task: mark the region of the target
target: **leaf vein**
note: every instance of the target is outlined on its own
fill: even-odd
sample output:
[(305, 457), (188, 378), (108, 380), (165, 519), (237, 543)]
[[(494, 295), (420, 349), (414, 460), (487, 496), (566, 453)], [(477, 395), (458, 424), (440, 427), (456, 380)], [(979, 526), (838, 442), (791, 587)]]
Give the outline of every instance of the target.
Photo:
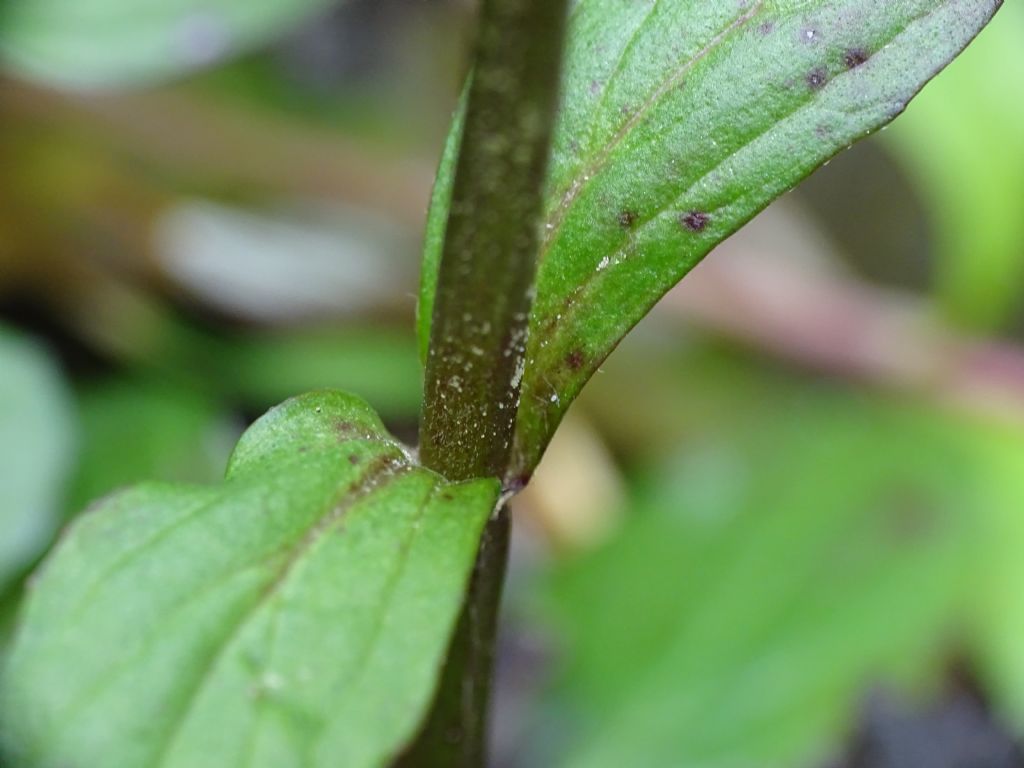
[(155, 750), (151, 763), (155, 766), (165, 765), (173, 747), (196, 701), (211, 679), (211, 673), (237, 639), (271, 597), (277, 593), (304, 555), (310, 551), (328, 530), (370, 491), (411, 470), (409, 466), (389, 456), (383, 456), (368, 469), (355, 485), (349, 486), (340, 504), (335, 504), (313, 525), (263, 593), (252, 606), (243, 611), (239, 621), (230, 626), (214, 651), (202, 664), (199, 673), (181, 698), (176, 711), (171, 718), (167, 733)]

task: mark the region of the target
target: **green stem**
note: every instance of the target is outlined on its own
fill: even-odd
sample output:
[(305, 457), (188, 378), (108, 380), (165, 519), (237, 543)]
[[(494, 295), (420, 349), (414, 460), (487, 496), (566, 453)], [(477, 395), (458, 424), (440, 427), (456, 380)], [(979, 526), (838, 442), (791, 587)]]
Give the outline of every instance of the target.
[(489, 524), (484, 533), (469, 593), (451, 643), (443, 675), (430, 713), (416, 741), (398, 763), (399, 768), (475, 768), (486, 764), (491, 686), (500, 601), (508, 556), (510, 517), (504, 508)]
[[(544, 185), (557, 100), (568, 0), (482, 0), (477, 44), (436, 291), (426, 369), (420, 450), (422, 463), (453, 480), (505, 476), (509, 459), (525, 356), (527, 322), (531, 307)], [(510, 536), (510, 519), (502, 508), (486, 528), (467, 597), (430, 715), (421, 733), (401, 761), (403, 765), (475, 768), (486, 763), (486, 734), (497, 625)]]
[(425, 381), (425, 403), (421, 423), (421, 461), (453, 480), (504, 475), (511, 447), (525, 347), (526, 329), (535, 272), (542, 197), (555, 110), (567, 0), (483, 0), (474, 70), (470, 87), (435, 298)]

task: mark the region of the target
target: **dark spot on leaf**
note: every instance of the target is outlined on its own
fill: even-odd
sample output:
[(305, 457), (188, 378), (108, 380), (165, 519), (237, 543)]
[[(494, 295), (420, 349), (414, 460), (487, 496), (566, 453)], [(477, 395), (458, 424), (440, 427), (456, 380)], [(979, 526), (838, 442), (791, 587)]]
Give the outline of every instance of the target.
[(624, 210), (618, 214), (617, 219), (620, 226), (624, 229), (632, 229), (638, 219), (638, 215), (635, 211), (629, 210)]
[(337, 437), (340, 442), (358, 437), (360, 433), (357, 425), (352, 422), (340, 420), (334, 423), (334, 429)]
[(766, 36), (770, 34), (774, 31), (774, 24), (771, 20), (766, 20), (759, 26), (758, 31), (761, 36)]
[(444, 492), (441, 496), (442, 500), (450, 502), (454, 500), (454, 495), (449, 492)]
[(581, 349), (577, 348), (568, 354), (566, 358), (566, 363), (572, 370), (577, 371), (582, 367), (585, 361), (585, 355)]
[(869, 58), (868, 52), (860, 48), (854, 48), (846, 51), (844, 55), (844, 64), (849, 69), (853, 69), (867, 62)]
[(600, 94), (601, 90), (601, 84), (596, 80), (592, 80), (590, 84), (590, 91), (592, 95), (596, 95)]
[(809, 87), (813, 90), (817, 90), (824, 86), (827, 81), (828, 77), (826, 70), (823, 68), (816, 68), (807, 75), (806, 81)]
[(679, 220), (682, 226), (692, 232), (700, 232), (704, 230), (710, 221), (710, 217), (707, 213), (696, 211), (690, 211), (680, 215)]
[(356, 465), (360, 463), (361, 459), (358, 454), (349, 454), (348, 460), (351, 465)]

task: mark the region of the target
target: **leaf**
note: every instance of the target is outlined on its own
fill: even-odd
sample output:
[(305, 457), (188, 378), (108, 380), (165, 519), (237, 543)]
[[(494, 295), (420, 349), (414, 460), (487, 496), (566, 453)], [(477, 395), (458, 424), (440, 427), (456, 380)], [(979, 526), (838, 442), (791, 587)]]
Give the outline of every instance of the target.
[(231, 460), (225, 482), (216, 488), (146, 484), (111, 497), (75, 523), (38, 577), (4, 673), (0, 715), (5, 746), (15, 765), (216, 768), (231, 765), (373, 766), (385, 764), (412, 734), (430, 697), (476, 553), (478, 537), (497, 500), (497, 481), (482, 480), (456, 485), (414, 465), (362, 400), (340, 393), (322, 392), (294, 399), (271, 411), (242, 437)]
[[(528, 476), (573, 398), (626, 332), (714, 246), (838, 151), (896, 117), (920, 88), (963, 48), (997, 10), (1001, 0), (744, 0), (740, 2), (579, 0), (571, 17), (562, 107), (549, 176), (544, 231), (518, 418), (513, 473)], [(452, 150), (442, 160), (427, 233), (442, 231), (450, 197)], [(429, 335), (431, 292), (439, 258), (438, 236), (426, 239), (420, 341)]]
[(69, 511), (77, 512), (91, 502), (119, 488), (148, 479), (188, 482), (214, 481), (223, 470), (224, 460), (238, 434), (230, 423), (216, 412), (214, 404), (190, 389), (144, 380), (113, 379), (90, 386), (79, 398), (82, 438), (81, 456), (70, 494)]
[(556, 570), (545, 589), (550, 624), (560, 631), (567, 666), (554, 694), (565, 729), (560, 759), (546, 756), (532, 762), (577, 767), (636, 765), (699, 768), (770, 768), (822, 764), (849, 731), (864, 696), (872, 686), (914, 681), (942, 660), (946, 631), (973, 595), (965, 577), (982, 552), (974, 511), (988, 492), (978, 455), (959, 441), (958, 426), (937, 422), (934, 414), (846, 397), (807, 394), (765, 405), (767, 416), (735, 433), (704, 434), (694, 446), (677, 453), (638, 494), (621, 533), (603, 549)]
[(56, 366), (41, 347), (0, 327), (0, 592), (8, 587), (12, 578), (32, 563), (52, 536), (60, 519), (59, 512), (73, 447), (74, 419), (70, 398)]
[(983, 680), (999, 715), (1015, 728), (1017, 734), (1024, 734), (1024, 648), (1021, 643), (1024, 626), (1024, 602), (1020, 586), (1024, 581), (1024, 559), (1020, 556), (1024, 545), (1024, 520), (1020, 513), (1024, 499), (1024, 436), (1018, 424), (989, 426), (975, 435), (988, 475), (985, 484), (990, 496), (989, 503), (978, 510), (987, 525), (984, 555), (972, 571), (977, 581), (972, 602), (971, 645), (978, 659)]
[(71, 88), (141, 85), (189, 72), (269, 40), (308, 15), (330, 5), (329, 0), (121, 0), (77, 0), (72, 4), (59, 0), (7, 0), (0, 16), (0, 61), (21, 76)]
[(929, 206), (929, 223), (935, 234), (938, 300), (946, 314), (961, 326), (988, 332), (1003, 327), (1018, 311), (1019, 287), (1024, 271), (1024, 218), (1019, 214), (1024, 193), (1024, 144), (1018, 139), (1024, 132), (1024, 103), (1006, 94), (1024, 92), (1024, 61), (1019, 44), (1024, 23), (1024, 5), (1008, 4), (993, 27), (954, 64), (939, 82), (925, 92), (905, 118), (883, 136), (898, 160), (912, 174), (919, 194)]
[(246, 334), (211, 341), (209, 354), (195, 360), (194, 366), (216, 380), (226, 393), (251, 405), (258, 404), (262, 407), (287, 397), (289, 393), (317, 388), (337, 388), (364, 393), (366, 398), (385, 419), (415, 423), (422, 400), (422, 373), (418, 364), (414, 338), (407, 328), (350, 324), (340, 328), (307, 328)]

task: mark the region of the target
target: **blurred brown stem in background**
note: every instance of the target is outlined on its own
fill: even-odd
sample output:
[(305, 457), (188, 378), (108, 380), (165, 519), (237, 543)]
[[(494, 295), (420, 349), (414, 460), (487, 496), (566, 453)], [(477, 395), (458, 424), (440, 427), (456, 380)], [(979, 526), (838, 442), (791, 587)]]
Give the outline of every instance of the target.
[(131, 93), (65, 94), (1, 79), (3, 120), (31, 120), (61, 126), (62, 132), (95, 138), (123, 155), (161, 168), (175, 177), (202, 181), (209, 185), (304, 198), (331, 198), (382, 210), (415, 229), (421, 228), (433, 175), (433, 163), (416, 161), (373, 144), (263, 111), (253, 115), (251, 108), (227, 104), (192, 92), (185, 86), (169, 86), (157, 90)]
[(927, 302), (910, 294), (878, 287), (833, 269), (807, 269), (804, 264), (728, 244), (704, 262), (659, 305), (663, 315), (673, 315), (785, 361), (832, 376), (864, 382), (874, 386), (917, 393), (976, 412), (1024, 424), (1024, 350), (1012, 344), (964, 336), (937, 319)]

